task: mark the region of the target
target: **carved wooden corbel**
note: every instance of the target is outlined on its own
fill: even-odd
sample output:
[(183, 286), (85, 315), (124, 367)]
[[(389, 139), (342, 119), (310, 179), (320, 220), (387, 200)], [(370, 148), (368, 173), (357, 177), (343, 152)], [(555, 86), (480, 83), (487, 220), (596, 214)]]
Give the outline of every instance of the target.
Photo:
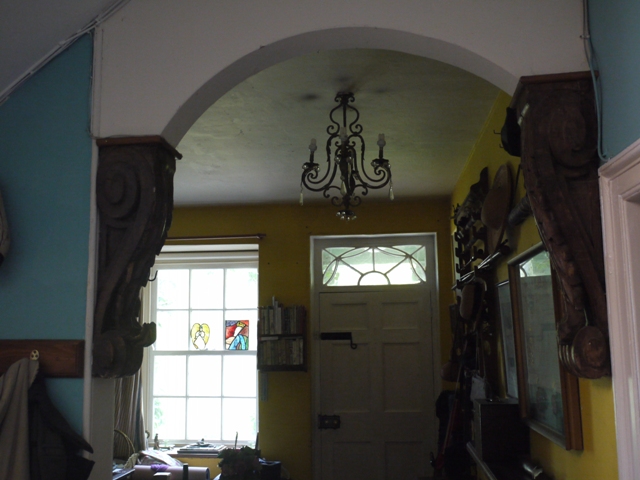
[(96, 376), (111, 378), (132, 375), (140, 368), (144, 348), (156, 340), (155, 324), (139, 324), (140, 290), (148, 281), (150, 270), (163, 245), (171, 223), (173, 204), (173, 178), (176, 158), (181, 158), (180, 154), (159, 136), (146, 137), (109, 138), (98, 140), (99, 158), (96, 186), (96, 193), (99, 216), (99, 248), (97, 293), (94, 320), (92, 372)]
[(592, 81), (589, 72), (582, 73), (522, 78), (513, 102), (522, 118), (522, 147), (521, 163), (525, 186), (536, 222), (562, 287), (563, 297), (563, 317), (558, 326), (559, 353), (561, 362), (574, 375), (587, 378), (596, 378), (610, 374), (609, 338), (605, 290), (604, 265), (598, 181), (597, 124)]

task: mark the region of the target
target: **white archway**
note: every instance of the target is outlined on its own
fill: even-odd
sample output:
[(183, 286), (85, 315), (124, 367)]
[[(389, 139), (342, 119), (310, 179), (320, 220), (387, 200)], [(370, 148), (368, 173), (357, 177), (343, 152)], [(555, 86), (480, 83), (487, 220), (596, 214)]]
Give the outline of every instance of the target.
[[(485, 79), (511, 94), (521, 76), (588, 70), (580, 36), (582, 32), (582, 1), (468, 0), (322, 0), (281, 0), (268, 2), (251, 0), (190, 0), (184, 3), (173, 0), (133, 0), (98, 28), (95, 33), (92, 132), (95, 137), (151, 135), (163, 135), (174, 147), (198, 117), (216, 100), (241, 81), (276, 63), (317, 50), (352, 48), (380, 48), (433, 58), (464, 69)], [(107, 471), (110, 466), (111, 425), (107, 408), (112, 408), (112, 383), (95, 378), (92, 383), (95, 405), (85, 408), (91, 419), (91, 442), (102, 455), (100, 468), (94, 469), (97, 478), (102, 467)]]
[(96, 34), (93, 132), (96, 136), (161, 134), (174, 146), (202, 112), (233, 86), (257, 72), (281, 61), (318, 50), (348, 48), (380, 48), (429, 57), (457, 66), (486, 79), (509, 93), (513, 91), (520, 76), (583, 70), (587, 68), (580, 37), (582, 25), (581, 3), (546, 0), (535, 2), (452, 0), (342, 1), (282, 0), (278, 2), (257, 2), (249, 0), (232, 0), (176, 2), (171, 0), (137, 0), (131, 2), (99, 28)]

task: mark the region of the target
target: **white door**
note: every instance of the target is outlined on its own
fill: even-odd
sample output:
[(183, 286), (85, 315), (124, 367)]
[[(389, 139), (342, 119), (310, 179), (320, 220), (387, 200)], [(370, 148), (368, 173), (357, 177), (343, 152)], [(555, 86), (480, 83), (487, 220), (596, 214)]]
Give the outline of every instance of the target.
[(368, 288), (358, 292), (319, 293), (319, 333), (351, 333), (356, 349), (346, 340), (320, 340), (319, 414), (341, 419), (339, 428), (320, 429), (317, 436), (320, 443), (320, 476), (322, 480), (414, 480), (427, 476), (430, 470), (428, 453), (436, 451), (435, 397), (433, 373), (432, 300), (433, 295), (421, 285), (386, 286), (376, 292)]

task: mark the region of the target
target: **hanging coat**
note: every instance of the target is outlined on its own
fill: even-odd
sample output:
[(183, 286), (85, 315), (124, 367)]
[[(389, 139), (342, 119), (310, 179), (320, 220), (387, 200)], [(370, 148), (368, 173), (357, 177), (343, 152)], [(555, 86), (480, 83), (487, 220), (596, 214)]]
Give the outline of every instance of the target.
[(0, 479), (23, 480), (29, 480), (29, 462), (28, 391), (37, 373), (39, 362), (25, 358), (11, 365), (5, 374), (0, 377), (0, 453)]
[(80, 449), (93, 453), (92, 447), (71, 427), (63, 416), (55, 407), (48, 396), (43, 376), (37, 376), (28, 392), (29, 414), (29, 430), (30, 480), (86, 480), (90, 475), (94, 462), (82, 457), (79, 453)]

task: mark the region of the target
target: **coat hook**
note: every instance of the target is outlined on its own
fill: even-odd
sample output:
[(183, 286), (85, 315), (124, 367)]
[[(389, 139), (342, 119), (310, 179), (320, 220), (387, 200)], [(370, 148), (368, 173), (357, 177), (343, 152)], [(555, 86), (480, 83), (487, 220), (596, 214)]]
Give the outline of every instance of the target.
[(38, 350), (35, 349), (31, 351), (30, 355), (30, 359), (33, 360), (38, 360), (40, 355)]
[(158, 271), (157, 269), (153, 278), (149, 278), (148, 281), (151, 282), (155, 281), (157, 279)]

